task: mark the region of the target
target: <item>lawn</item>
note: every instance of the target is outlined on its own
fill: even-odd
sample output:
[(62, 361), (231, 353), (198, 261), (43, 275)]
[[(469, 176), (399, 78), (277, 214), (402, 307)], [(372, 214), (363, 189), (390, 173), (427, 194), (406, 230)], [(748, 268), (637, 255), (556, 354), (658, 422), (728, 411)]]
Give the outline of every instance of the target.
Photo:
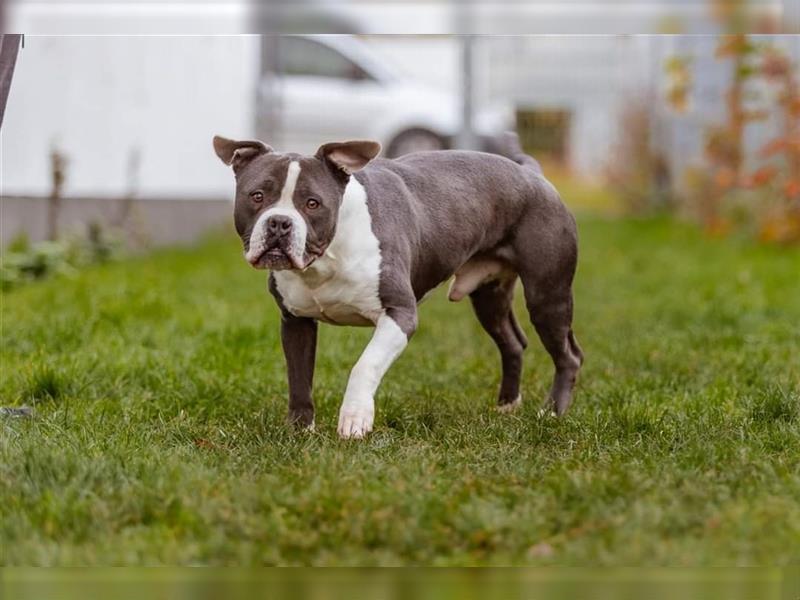
[(551, 366), (525, 318), (529, 339), (523, 383), (525, 405), (513, 416), (493, 412), (500, 360), (465, 302), (450, 305), (441, 289), (422, 306), (419, 331), (378, 392), (376, 430), (366, 441), (341, 442), (335, 434), (336, 416), (348, 371), (371, 334), (368, 329), (321, 327), (315, 394), (318, 409), (316, 433), (295, 433), (284, 426), (286, 383), (278, 336), (278, 313), (265, 290), (265, 274), (249, 270), (233, 237), (217, 236), (194, 248), (168, 250), (19, 288), (3, 295), (0, 405), (34, 405), (34, 418), (0, 418), (0, 562), (5, 565), (187, 564), (678, 565), (786, 565), (800, 560), (800, 252), (704, 238), (692, 228), (663, 220), (612, 220), (586, 215), (579, 219), (582, 254), (576, 284), (576, 332), (587, 356), (572, 411), (562, 420), (536, 416), (551, 377)]

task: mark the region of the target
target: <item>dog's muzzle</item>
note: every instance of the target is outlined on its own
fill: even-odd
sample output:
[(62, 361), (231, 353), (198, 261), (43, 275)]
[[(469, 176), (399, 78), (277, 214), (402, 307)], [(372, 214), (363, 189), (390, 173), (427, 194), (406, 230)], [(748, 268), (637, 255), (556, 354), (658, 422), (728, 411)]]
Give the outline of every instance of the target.
[(302, 269), (306, 266), (306, 224), (299, 215), (290, 211), (278, 209), (272, 209), (259, 217), (250, 240), (249, 248), (245, 255), (249, 263), (256, 268), (264, 268), (273, 270), (296, 269)]

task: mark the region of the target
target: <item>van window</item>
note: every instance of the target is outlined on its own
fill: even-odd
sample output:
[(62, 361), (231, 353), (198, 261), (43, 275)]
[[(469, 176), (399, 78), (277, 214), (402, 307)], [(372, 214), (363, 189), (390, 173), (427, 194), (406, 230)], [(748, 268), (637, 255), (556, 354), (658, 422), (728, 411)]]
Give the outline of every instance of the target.
[(332, 48), (305, 38), (288, 36), (280, 39), (279, 50), (279, 65), (281, 73), (286, 75), (326, 77), (357, 80), (367, 78), (366, 73), (356, 64)]

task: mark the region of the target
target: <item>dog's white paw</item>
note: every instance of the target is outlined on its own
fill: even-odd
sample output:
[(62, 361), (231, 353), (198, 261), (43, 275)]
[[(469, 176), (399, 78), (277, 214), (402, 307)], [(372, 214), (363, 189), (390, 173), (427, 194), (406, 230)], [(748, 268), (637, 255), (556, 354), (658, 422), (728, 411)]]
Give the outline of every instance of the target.
[(519, 394), (512, 402), (496, 406), (496, 410), (501, 413), (507, 414), (515, 411), (522, 403), (522, 398)]
[(341, 439), (363, 439), (368, 433), (372, 431), (374, 416), (374, 408), (365, 404), (351, 405), (344, 404), (340, 411), (337, 431)]

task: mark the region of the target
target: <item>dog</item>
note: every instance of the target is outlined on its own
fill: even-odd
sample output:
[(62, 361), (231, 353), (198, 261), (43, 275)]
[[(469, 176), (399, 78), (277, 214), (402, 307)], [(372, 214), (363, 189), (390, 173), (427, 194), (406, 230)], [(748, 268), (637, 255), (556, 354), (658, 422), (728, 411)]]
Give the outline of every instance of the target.
[(396, 159), (377, 158), (382, 148), (378, 142), (364, 140), (326, 143), (312, 156), (279, 152), (259, 140), (235, 141), (215, 135), (213, 146), (218, 157), (233, 169), (236, 183), (234, 225), (243, 243), (245, 260), (255, 268), (269, 270), (268, 287), (280, 310), (282, 346), (288, 370), (289, 397), (288, 420), (297, 426), (314, 429), (313, 381), (318, 321), (335, 325), (374, 326), (374, 334), (350, 373), (339, 414), (337, 431), (341, 438), (363, 438), (374, 428), (374, 396), (383, 376), (407, 345), (418, 326), (417, 306), (430, 291), (452, 277), (448, 298), (454, 302), (469, 296), (478, 320), (499, 348), (502, 370), (497, 409), (507, 411), (519, 406), (522, 354), (528, 342), (515, 317), (512, 306), (516, 281), (520, 279), (533, 326), (556, 367), (545, 409), (561, 416), (569, 407), (583, 354), (572, 331), (573, 303), (572, 284), (576, 268), (578, 247), (576, 222), (535, 160), (523, 153), (516, 138), (506, 155), (454, 150), (411, 153)]

